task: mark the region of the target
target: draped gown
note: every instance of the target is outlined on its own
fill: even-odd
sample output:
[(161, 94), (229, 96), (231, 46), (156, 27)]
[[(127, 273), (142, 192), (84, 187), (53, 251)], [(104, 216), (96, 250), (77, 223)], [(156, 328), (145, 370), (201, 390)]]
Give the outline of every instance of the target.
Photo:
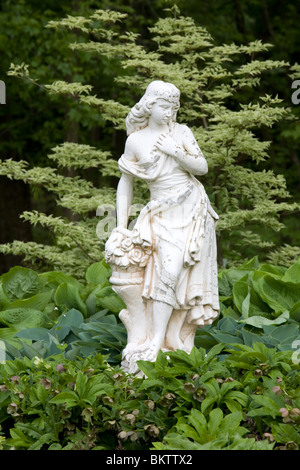
[[(180, 163), (175, 158), (158, 150), (145, 155), (137, 161), (129, 160), (124, 154), (119, 160), (119, 166), (122, 172), (143, 180), (147, 182), (150, 192), (150, 201), (140, 212), (133, 230), (137, 241), (149, 244), (153, 251), (144, 273), (143, 297), (146, 301), (157, 300), (173, 306), (173, 312), (179, 311), (184, 313), (183, 324), (189, 324), (197, 327), (212, 323), (219, 313), (217, 254), (215, 227), (218, 217), (213, 209), (203, 186), (197, 178), (181, 167)], [(180, 145), (184, 147), (184, 142), (189, 142), (189, 148), (194, 147), (196, 155), (203, 156), (196, 142), (192, 133), (186, 126), (175, 123), (171, 132), (171, 137)], [(163, 258), (164, 254), (158, 248), (161, 241), (168, 243), (170, 247), (174, 247), (173, 254), (180, 257), (181, 268), (179, 273), (173, 273), (166, 269)]]

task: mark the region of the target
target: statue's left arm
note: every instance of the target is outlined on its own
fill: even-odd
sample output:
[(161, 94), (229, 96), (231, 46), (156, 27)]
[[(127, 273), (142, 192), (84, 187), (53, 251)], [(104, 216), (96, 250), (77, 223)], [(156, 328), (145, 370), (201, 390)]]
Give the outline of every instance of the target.
[(156, 144), (159, 149), (176, 159), (185, 170), (195, 175), (205, 175), (208, 171), (208, 167), (207, 162), (193, 135), (192, 131), (186, 126), (182, 126), (183, 131), (182, 136), (182, 143), (180, 144), (173, 139), (171, 135), (167, 134), (162, 134)]

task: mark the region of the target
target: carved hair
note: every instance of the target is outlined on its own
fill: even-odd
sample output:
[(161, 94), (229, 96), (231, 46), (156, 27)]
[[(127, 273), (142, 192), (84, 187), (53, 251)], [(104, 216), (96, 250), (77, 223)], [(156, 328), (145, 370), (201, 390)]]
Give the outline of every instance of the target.
[(148, 125), (148, 120), (151, 114), (153, 104), (157, 102), (158, 99), (163, 99), (172, 103), (173, 105), (173, 114), (171, 120), (175, 123), (177, 112), (180, 106), (180, 91), (173, 84), (157, 80), (150, 83), (147, 88), (145, 93), (141, 99), (130, 111), (126, 118), (126, 123), (127, 135), (144, 128)]

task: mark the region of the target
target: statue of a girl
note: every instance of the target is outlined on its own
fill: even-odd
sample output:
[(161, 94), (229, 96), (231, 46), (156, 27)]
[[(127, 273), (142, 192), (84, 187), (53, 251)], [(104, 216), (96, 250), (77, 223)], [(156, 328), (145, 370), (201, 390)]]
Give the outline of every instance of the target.
[[(106, 244), (106, 258), (114, 270), (111, 281), (116, 291), (123, 298), (127, 308), (121, 312), (120, 317), (128, 331), (128, 342), (123, 354), (122, 366), (130, 372), (137, 371), (136, 361), (140, 359), (154, 361), (160, 349), (167, 351), (181, 349), (190, 352), (194, 343), (194, 336), (197, 328), (211, 323), (219, 316), (219, 308), (215, 225), (218, 217), (211, 206), (203, 186), (194, 175), (205, 175), (208, 170), (207, 163), (191, 131), (187, 126), (176, 123), (176, 115), (179, 108), (180, 92), (173, 84), (161, 81), (153, 81), (147, 88), (143, 97), (131, 110), (126, 119), (128, 137), (123, 155), (119, 160), (119, 166), (122, 172), (117, 191), (117, 225)], [(141, 210), (133, 230), (128, 230), (129, 210), (132, 204), (134, 178), (139, 178), (147, 182), (150, 192), (150, 202)]]

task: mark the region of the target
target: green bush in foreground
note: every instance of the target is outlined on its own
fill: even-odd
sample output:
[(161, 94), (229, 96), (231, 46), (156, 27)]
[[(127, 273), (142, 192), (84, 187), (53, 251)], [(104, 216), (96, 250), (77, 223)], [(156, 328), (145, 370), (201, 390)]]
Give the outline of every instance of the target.
[(37, 357), (18, 359), (1, 364), (0, 418), (2, 429), (2, 448), (9, 449), (38, 450), (42, 449), (55, 450), (78, 449), (82, 450), (145, 449), (234, 449), (253, 450), (298, 449), (300, 445), (299, 423), (300, 419), (300, 395), (298, 366), (292, 361), (292, 352), (279, 351), (257, 343), (252, 348), (242, 345), (227, 347), (223, 344), (216, 345), (207, 355), (205, 350), (194, 348), (190, 355), (180, 351), (167, 354), (162, 352), (155, 363), (141, 362), (140, 366), (147, 378), (135, 378), (124, 374), (118, 367), (112, 368), (101, 355), (83, 359), (67, 360), (63, 354), (44, 360)]

